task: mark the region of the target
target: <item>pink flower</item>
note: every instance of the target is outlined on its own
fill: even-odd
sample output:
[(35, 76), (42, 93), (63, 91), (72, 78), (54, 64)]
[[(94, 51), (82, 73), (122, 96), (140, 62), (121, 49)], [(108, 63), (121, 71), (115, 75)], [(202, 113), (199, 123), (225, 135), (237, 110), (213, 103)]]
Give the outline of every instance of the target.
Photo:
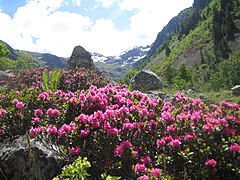
[(46, 92), (42, 92), (44, 93), (40, 93), (38, 96), (38, 98), (42, 99), (46, 101), (49, 101), (49, 94)]
[(229, 151), (233, 151), (231, 152), (236, 151), (240, 151), (240, 144), (235, 144), (231, 145), (229, 149), (231, 150)]
[(107, 109), (104, 114), (106, 118), (114, 117), (114, 113), (115, 115), (114, 110)]
[(161, 139), (163, 139), (167, 142), (171, 142), (173, 139), (174, 138), (170, 135), (164, 137)]
[(111, 129), (107, 129), (107, 135), (112, 136), (117, 136), (115, 135), (119, 134), (119, 130), (116, 128), (109, 128)]
[(63, 124), (61, 128), (65, 131), (68, 132), (70, 132), (72, 128), (70, 125), (64, 124)]
[(18, 109), (23, 109), (25, 105), (23, 102), (18, 102), (17, 101), (16, 106)]
[(164, 111), (161, 115), (164, 121), (174, 121), (175, 120), (174, 117), (172, 117), (171, 113), (167, 111)]
[(161, 108), (165, 111), (171, 110), (172, 107), (170, 102), (166, 102), (163, 104), (163, 108)]
[(134, 157), (138, 158), (139, 156), (139, 155), (138, 151), (133, 151), (133, 153)]
[(237, 130), (233, 129), (227, 127), (224, 129), (227, 134), (231, 136), (235, 136), (236, 135), (236, 131)]
[(181, 145), (181, 141), (177, 139), (173, 139), (170, 143), (171, 146), (175, 147), (179, 147)]
[(121, 146), (117, 146), (114, 151), (114, 154), (118, 156), (122, 156), (124, 153), (124, 148)]
[(160, 169), (158, 168), (152, 168), (150, 174), (150, 175), (158, 178), (161, 177), (162, 174)]
[(144, 156), (146, 157), (141, 157), (141, 162), (144, 164), (151, 163), (152, 161), (152, 159), (148, 156)]
[(34, 110), (34, 115), (37, 116), (42, 116), (43, 115), (43, 111), (41, 109), (38, 109)]
[(5, 134), (5, 133), (4, 129), (0, 129), (0, 136)]
[(51, 108), (49, 108), (46, 113), (47, 115), (52, 116), (53, 116), (53, 109)]
[(29, 135), (32, 136), (34, 136), (36, 133), (36, 129), (32, 127), (31, 127), (29, 131)]
[(81, 130), (80, 132), (81, 136), (86, 137), (89, 135), (90, 131), (88, 130)]
[(178, 102), (183, 102), (184, 100), (184, 94), (182, 93), (176, 93), (175, 95), (177, 103)]
[(207, 131), (212, 131), (214, 128), (212, 124), (205, 124), (204, 126), (203, 124), (203, 129)]
[(237, 103), (234, 103), (232, 104), (228, 102), (224, 101), (223, 101), (219, 103), (221, 104), (220, 105), (233, 109), (238, 109), (239, 107)]
[(59, 116), (60, 115), (60, 111), (56, 109), (53, 109), (53, 116)]
[(146, 116), (148, 112), (149, 111), (145, 108), (143, 108), (140, 112), (141, 117), (142, 116)]
[(31, 122), (34, 124), (39, 123), (40, 122), (40, 118), (36, 117), (33, 117)]
[(69, 125), (70, 127), (70, 131), (72, 131), (76, 130), (76, 124), (73, 122), (72, 121)]
[(173, 125), (169, 125), (171, 126), (167, 126), (167, 131), (170, 132), (175, 132), (176, 131), (176, 127)]
[(135, 166), (135, 172), (145, 172), (147, 169), (144, 164), (140, 164), (138, 162)]
[(159, 138), (156, 142), (157, 146), (161, 146), (165, 145), (166, 141), (163, 139), (160, 140)]
[(196, 120), (200, 120), (202, 115), (202, 111), (201, 110), (199, 111), (194, 111), (191, 115), (191, 120), (196, 121)]
[(195, 133), (189, 133), (185, 135), (184, 138), (186, 140), (194, 139), (196, 137)]
[(46, 113), (47, 115), (52, 116), (59, 116), (60, 115), (60, 111), (56, 109), (49, 108)]
[(53, 134), (57, 134), (57, 132), (58, 132), (56, 127), (52, 125), (49, 125), (46, 131), (47, 131), (48, 134), (53, 133)]
[(16, 105), (19, 101), (16, 99), (15, 99), (11, 102)]
[(0, 109), (0, 116), (5, 116), (3, 115), (7, 114), (7, 111), (4, 109)]
[(43, 133), (45, 130), (43, 126), (39, 126), (41, 127), (37, 127), (36, 130), (37, 133)]
[(124, 129), (129, 129), (130, 130), (136, 127), (134, 125), (133, 123), (124, 123), (123, 126)]
[(125, 105), (121, 107), (118, 112), (121, 114), (129, 114), (129, 110)]
[(125, 149), (130, 149), (132, 146), (131, 142), (128, 140), (124, 141), (121, 143), (121, 146)]
[(88, 116), (84, 114), (80, 114), (77, 118), (79, 122), (83, 123), (84, 124), (88, 123)]
[(61, 136), (66, 136), (67, 135), (66, 131), (62, 128), (61, 127), (58, 131), (58, 135)]
[(216, 166), (217, 165), (217, 161), (216, 161), (213, 159), (206, 161), (205, 164), (207, 166)]
[(78, 155), (80, 152), (80, 148), (76, 146), (77, 147), (73, 147), (70, 149), (70, 153), (73, 155)]
[(149, 180), (149, 177), (146, 175), (142, 175), (144, 176), (140, 176), (139, 179), (140, 180)]

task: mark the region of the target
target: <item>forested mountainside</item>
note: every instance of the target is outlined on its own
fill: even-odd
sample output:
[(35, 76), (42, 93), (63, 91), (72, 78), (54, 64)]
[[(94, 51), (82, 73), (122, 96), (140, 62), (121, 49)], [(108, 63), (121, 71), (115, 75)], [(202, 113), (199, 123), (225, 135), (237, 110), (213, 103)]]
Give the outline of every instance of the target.
[[(240, 0), (204, 0), (206, 1), (195, 0), (192, 7), (181, 12), (177, 17), (173, 18), (163, 30), (158, 35), (146, 57), (133, 66), (138, 69), (149, 69), (161, 76), (170, 87), (182, 88), (182, 89), (191, 87), (192, 88), (208, 90), (215, 90), (226, 89), (240, 83), (240, 49), (239, 45), (240, 37), (239, 31), (240, 27)], [(168, 38), (163, 39), (163, 35), (168, 36)], [(165, 30), (169, 28), (169, 32)], [(172, 29), (169, 27), (175, 27)]]

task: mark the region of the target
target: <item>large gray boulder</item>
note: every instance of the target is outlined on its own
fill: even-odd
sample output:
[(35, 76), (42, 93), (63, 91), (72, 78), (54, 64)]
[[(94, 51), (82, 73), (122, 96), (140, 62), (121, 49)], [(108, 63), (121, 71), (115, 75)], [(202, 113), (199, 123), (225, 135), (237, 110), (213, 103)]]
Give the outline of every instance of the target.
[(133, 89), (134, 90), (138, 90), (142, 92), (146, 92), (150, 90), (156, 90), (163, 87), (163, 83), (159, 76), (158, 76), (154, 73), (152, 71), (146, 70), (142, 70), (142, 71), (133, 77), (130, 83)]
[(71, 56), (68, 62), (69, 67), (74, 69), (77, 68), (83, 67), (87, 69), (94, 70), (96, 70), (96, 68), (93, 62), (93, 59), (91, 58), (91, 54), (87, 51), (81, 46), (76, 46), (73, 51)]
[(240, 96), (240, 85), (237, 85), (232, 88), (231, 89), (234, 95), (239, 96)]
[(0, 174), (0, 179), (18, 180), (21, 179), (30, 180), (37, 179), (46, 180), (51, 179), (57, 175), (61, 173), (61, 168), (66, 164), (65, 160), (61, 157), (54, 151), (46, 148), (42, 144), (38, 142), (34, 142), (33, 139), (29, 141), (25, 134), (25, 136), (21, 136), (12, 141), (6, 140), (0, 144), (0, 167), (2, 172)]

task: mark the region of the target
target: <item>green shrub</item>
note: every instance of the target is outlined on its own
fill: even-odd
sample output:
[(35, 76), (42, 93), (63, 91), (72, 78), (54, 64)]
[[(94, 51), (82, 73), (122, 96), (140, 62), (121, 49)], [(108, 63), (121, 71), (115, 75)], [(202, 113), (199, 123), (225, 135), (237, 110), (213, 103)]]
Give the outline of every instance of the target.
[(55, 180), (59, 180), (63, 179), (72, 180), (86, 180), (90, 175), (87, 171), (91, 166), (90, 162), (87, 159), (87, 157), (84, 157), (82, 160), (82, 157), (78, 157), (72, 164), (70, 164), (65, 167), (60, 175), (52, 179)]

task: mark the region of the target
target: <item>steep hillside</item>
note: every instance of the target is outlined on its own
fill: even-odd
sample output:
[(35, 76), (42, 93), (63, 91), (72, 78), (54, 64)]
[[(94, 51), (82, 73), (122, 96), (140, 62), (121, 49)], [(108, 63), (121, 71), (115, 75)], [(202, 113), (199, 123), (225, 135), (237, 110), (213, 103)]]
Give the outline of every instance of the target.
[(8, 55), (7, 56), (9, 59), (16, 60), (18, 59), (18, 55), (16, 50), (15, 50), (9, 45), (5, 42), (1, 40), (0, 39), (0, 43), (4, 44), (7, 48), (9, 51)]
[(52, 68), (63, 68), (67, 67), (67, 64), (68, 58), (58, 57), (58, 56), (47, 53), (41, 53), (25, 51), (26, 53), (30, 54), (37, 59), (39, 64), (42, 65), (48, 66)]
[(11, 70), (15, 71), (27, 69), (34, 67), (38, 67), (39, 65), (39, 64), (36, 58), (35, 58), (31, 55), (22, 51), (19, 51), (14, 49), (9, 45), (5, 42), (0, 40), (0, 71), (3, 71), (11, 69)]
[(149, 61), (155, 53), (157, 53), (158, 48), (161, 46), (170, 39), (171, 39), (172, 35), (175, 34), (181, 23), (192, 10), (192, 8), (188, 8), (177, 14), (179, 15), (170, 20), (168, 24), (163, 28), (163, 30), (159, 32), (156, 39), (152, 44), (150, 49), (147, 53), (145, 57), (138, 61), (134, 63), (133, 62), (133, 67), (136, 68), (142, 68), (140, 67), (144, 65), (143, 64)]
[[(240, 69), (235, 68), (240, 66), (239, 54), (240, 50), (239, 44), (240, 40), (239, 28), (240, 30), (240, 4), (239, 0), (234, 0), (230, 1), (224, 0), (207, 0), (203, 1), (195, 0), (192, 8), (182, 11), (186, 13), (184, 17), (180, 14), (182, 18), (178, 25), (175, 28), (175, 32), (166, 40), (161, 41), (161, 38), (158, 36), (154, 43), (161, 42), (153, 54), (149, 57), (142, 60), (141, 64), (145, 69), (149, 69), (161, 76), (169, 86), (180, 88), (187, 88), (191, 87), (200, 89), (217, 90), (227, 88), (239, 84)], [(173, 21), (170, 21), (166, 27), (170, 27)], [(165, 34), (169, 32), (162, 31), (158, 34), (166, 33)], [(140, 67), (139, 64), (134, 67)]]

